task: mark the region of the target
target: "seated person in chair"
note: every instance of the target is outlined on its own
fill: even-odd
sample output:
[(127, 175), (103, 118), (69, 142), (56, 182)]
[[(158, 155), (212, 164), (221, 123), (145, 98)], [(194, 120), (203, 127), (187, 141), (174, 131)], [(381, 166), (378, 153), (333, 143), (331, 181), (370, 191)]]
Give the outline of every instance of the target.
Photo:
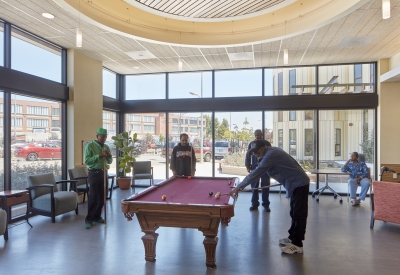
[[(350, 174), (348, 180), (349, 187), (350, 193), (350, 197), (352, 205), (355, 206), (360, 204), (361, 200), (365, 200), (366, 194), (367, 194), (370, 183), (368, 171), (368, 168), (364, 162), (358, 160), (358, 152), (352, 152), (350, 158), (344, 165), (341, 169), (342, 172), (349, 172)], [(362, 185), (361, 186), (361, 191), (358, 199), (356, 199), (356, 195), (358, 184)]]

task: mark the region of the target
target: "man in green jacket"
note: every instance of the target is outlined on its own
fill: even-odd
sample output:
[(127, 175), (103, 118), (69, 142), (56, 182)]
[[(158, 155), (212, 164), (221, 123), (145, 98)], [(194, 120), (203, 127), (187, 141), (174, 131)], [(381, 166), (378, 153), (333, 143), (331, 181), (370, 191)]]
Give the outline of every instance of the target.
[(104, 205), (104, 167), (108, 168), (109, 164), (111, 164), (113, 159), (109, 147), (105, 143), (107, 136), (107, 129), (99, 128), (96, 133), (96, 139), (91, 142), (86, 146), (84, 154), (85, 165), (86, 165), (89, 171), (89, 188), (88, 211), (85, 221), (85, 228), (90, 229), (94, 222), (100, 223), (104, 223), (104, 220), (101, 216), (102, 209)]

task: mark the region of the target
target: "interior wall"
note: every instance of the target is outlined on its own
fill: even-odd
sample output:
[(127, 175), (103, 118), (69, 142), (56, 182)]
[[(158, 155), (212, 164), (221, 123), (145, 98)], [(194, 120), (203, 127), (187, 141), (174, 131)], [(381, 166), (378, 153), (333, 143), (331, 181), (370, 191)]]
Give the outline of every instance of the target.
[(70, 98), (67, 104), (67, 144), (68, 148), (67, 155), (67, 169), (83, 165), (83, 154), (82, 141), (86, 140), (90, 141), (96, 138), (96, 132), (99, 127), (102, 127), (103, 120), (102, 115), (103, 107), (102, 84), (102, 63), (91, 58), (73, 49), (69, 49), (67, 55), (67, 84), (70, 89)]
[(390, 70), (395, 69), (395, 68), (400, 66), (400, 53), (397, 53), (397, 54), (391, 57), (389, 61), (389, 68)]
[[(399, 106), (400, 100), (400, 83), (396, 82), (380, 83), (379, 78), (378, 79), (378, 84), (379, 104), (377, 112), (377, 131), (378, 153), (377, 151), (378, 160), (377, 164), (380, 168), (382, 163), (400, 164), (400, 144), (399, 140), (400, 134), (400, 125), (398, 120), (400, 117), (400, 110)], [(378, 76), (379, 76), (390, 70), (390, 60), (386, 59), (378, 62)]]

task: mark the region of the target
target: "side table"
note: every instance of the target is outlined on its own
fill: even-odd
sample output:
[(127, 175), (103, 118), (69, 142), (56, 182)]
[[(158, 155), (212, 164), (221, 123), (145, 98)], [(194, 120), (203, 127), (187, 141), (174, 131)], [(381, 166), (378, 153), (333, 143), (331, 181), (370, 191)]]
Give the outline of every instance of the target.
[(32, 226), (29, 222), (28, 217), (29, 219), (29, 202), (30, 198), (28, 190), (7, 190), (9, 191), (0, 192), (0, 197), (1, 205), (2, 209), (6, 211), (7, 213), (7, 225), (6, 230), (4, 235), (4, 239), (8, 241), (8, 223), (14, 220), (11, 217), (11, 208), (12, 206), (20, 204), (25, 203), (27, 204), (27, 208), (25, 216), (26, 221), (32, 228)]

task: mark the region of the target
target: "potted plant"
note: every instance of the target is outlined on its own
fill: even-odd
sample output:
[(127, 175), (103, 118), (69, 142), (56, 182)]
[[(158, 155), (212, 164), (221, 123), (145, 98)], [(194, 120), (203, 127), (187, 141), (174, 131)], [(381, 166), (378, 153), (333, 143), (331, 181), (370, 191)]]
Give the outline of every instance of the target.
[(135, 149), (135, 143), (138, 141), (137, 136), (137, 132), (131, 136), (131, 132), (125, 131), (112, 137), (113, 142), (114, 140), (114, 145), (118, 148), (119, 152), (118, 160), (119, 162), (119, 173), (123, 173), (124, 177), (118, 177), (117, 179), (118, 185), (120, 189), (129, 189), (131, 185), (132, 181), (132, 177), (128, 177), (126, 176), (132, 172), (133, 164), (136, 161), (135, 156), (137, 155), (137, 151)]

